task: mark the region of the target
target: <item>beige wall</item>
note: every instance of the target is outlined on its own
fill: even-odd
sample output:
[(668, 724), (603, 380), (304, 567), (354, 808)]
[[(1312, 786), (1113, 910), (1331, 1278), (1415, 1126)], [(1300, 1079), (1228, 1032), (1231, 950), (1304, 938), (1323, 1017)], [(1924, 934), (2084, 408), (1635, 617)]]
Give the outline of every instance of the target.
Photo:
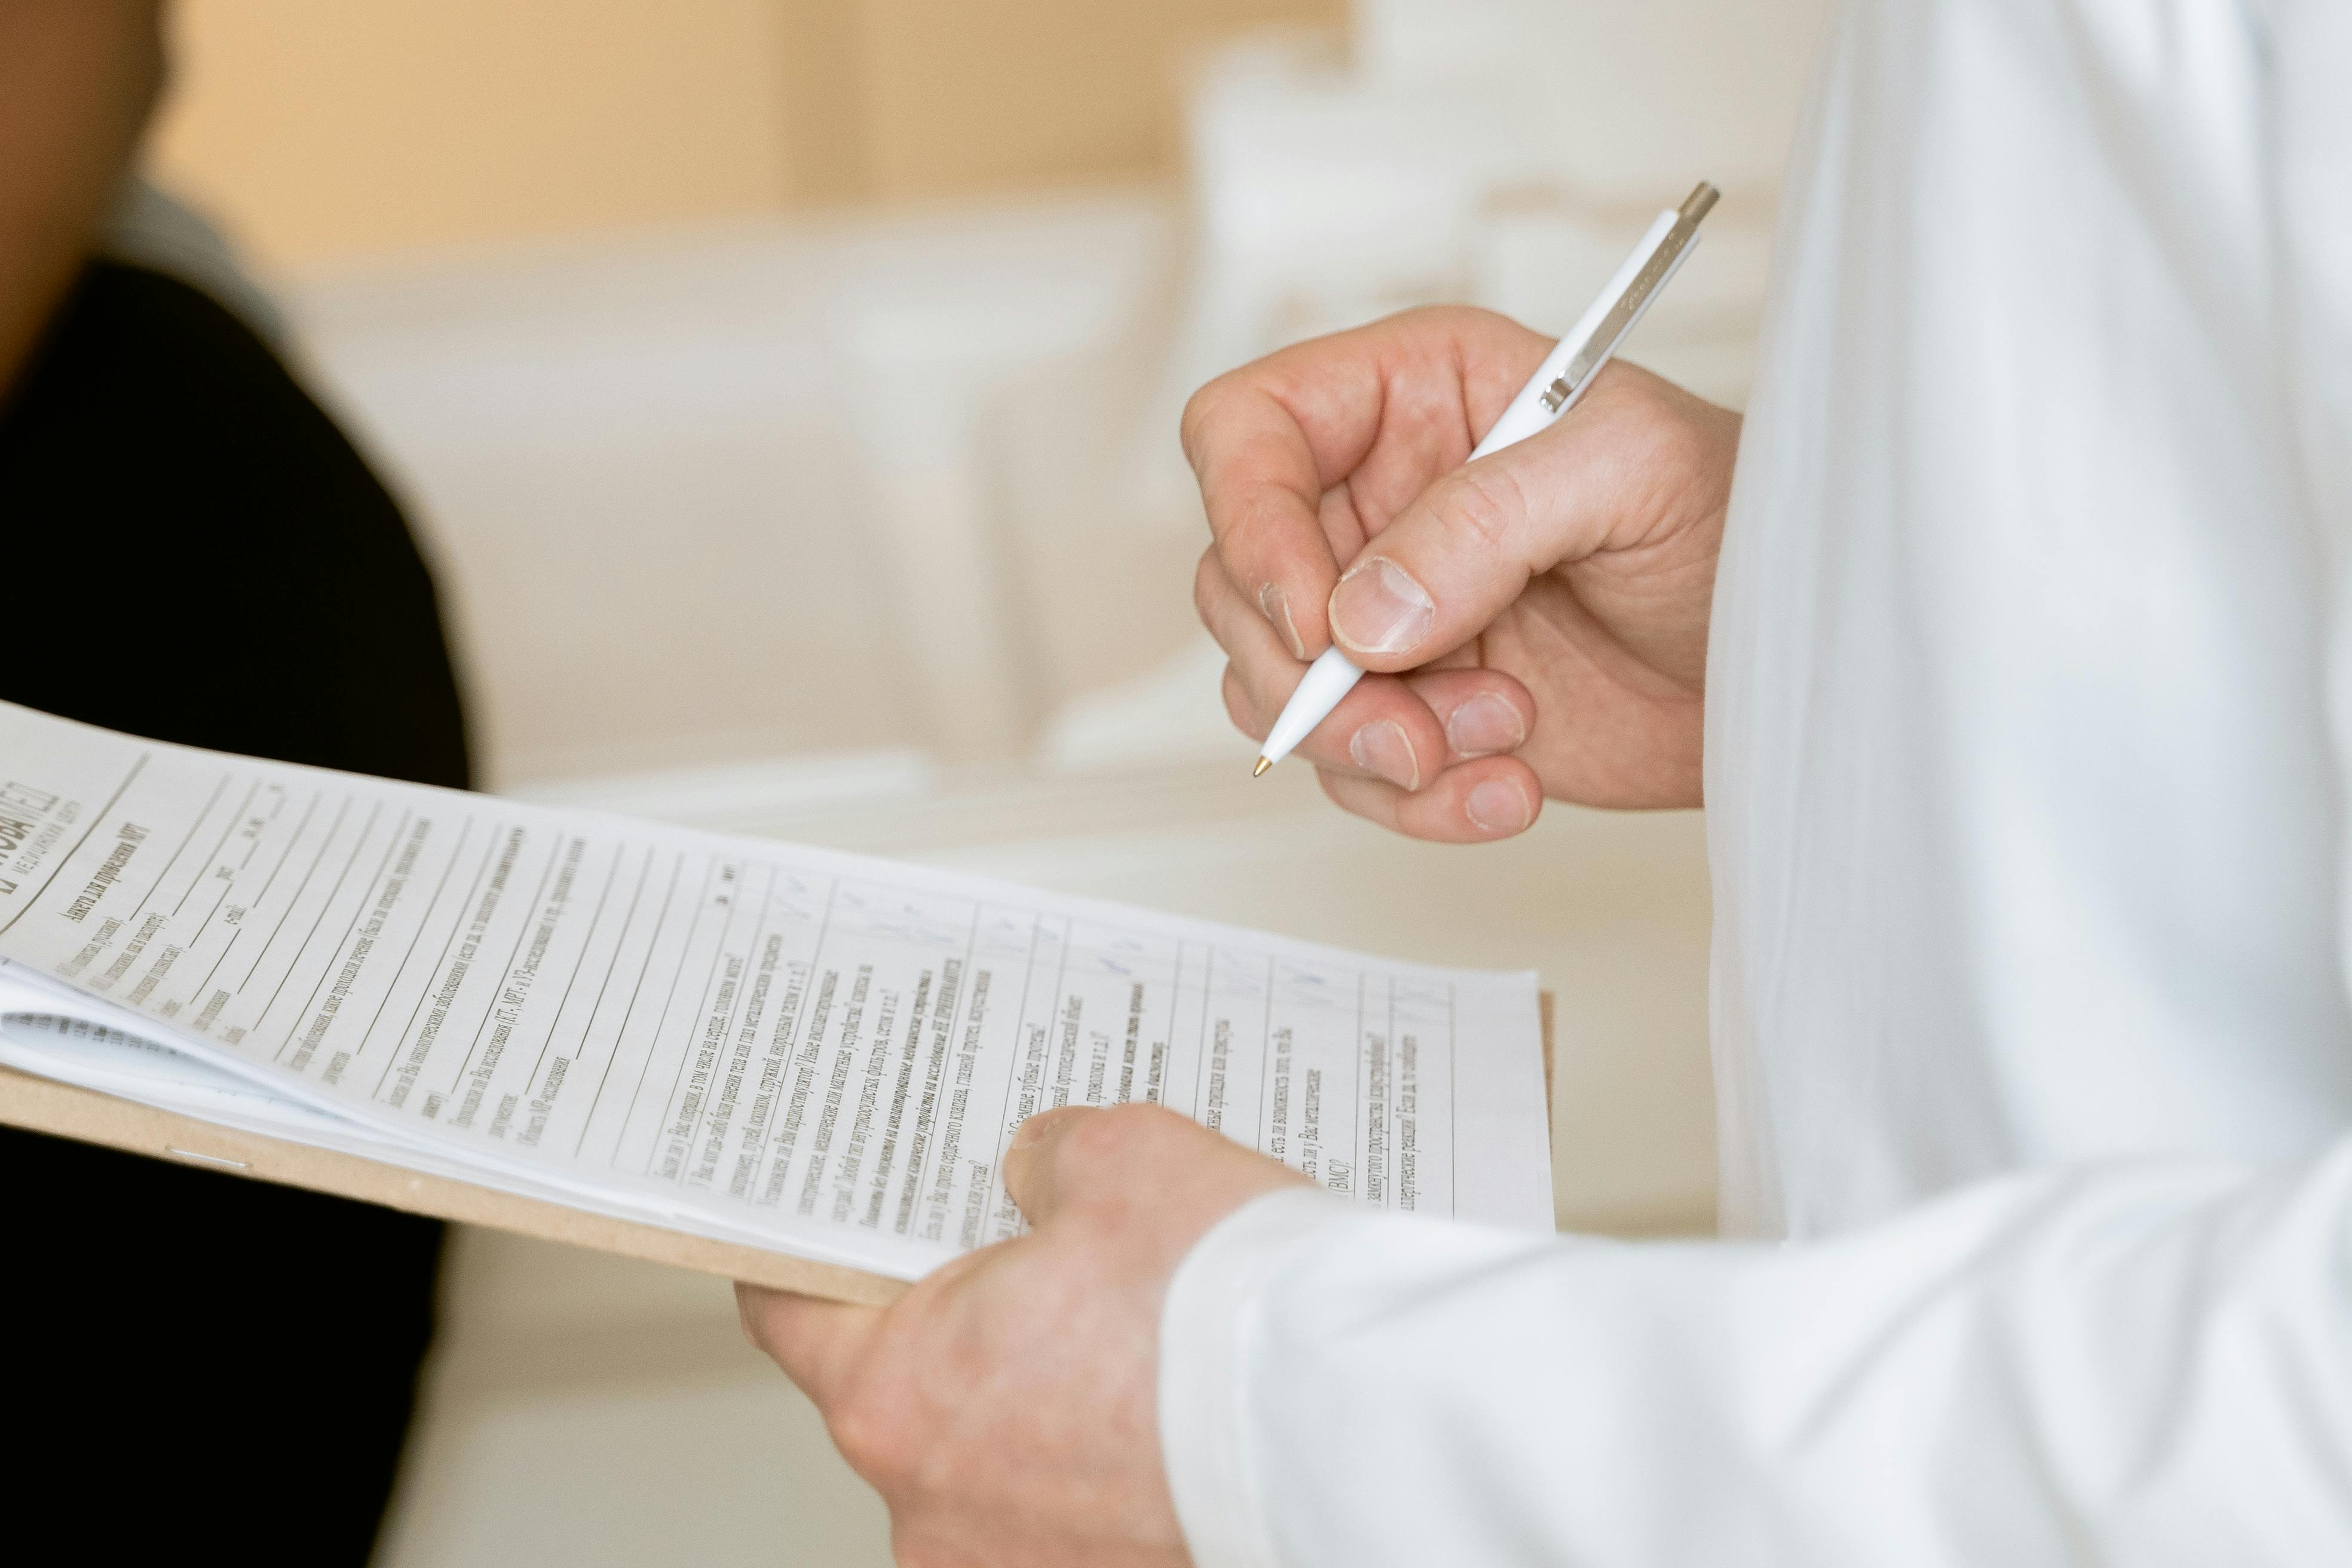
[(401, 0), (392, 5), (320, 5), (310, 0), (181, 0), (176, 9), (173, 88), (152, 144), (156, 169), (215, 207), (264, 258), (284, 264), (417, 244), (525, 236), (761, 210), (786, 186), (784, 121), (775, 89), (780, 29), (765, 0)]
[(266, 262), (301, 268), (391, 248), (545, 236), (826, 205), (933, 197), (1160, 173), (1174, 167), (1174, 80), (1186, 49), (1237, 28), (1276, 21), (1339, 21), (1346, 0), (404, 0), (385, 5), (320, 5), (313, 0), (178, 0), (174, 86), (152, 144), (156, 169), (218, 211)]
[[(833, 7), (857, 13), (865, 180), (867, 192), (888, 199), (1174, 169), (1178, 152), (1177, 82), (1186, 51), (1240, 30), (1278, 22), (1340, 23), (1344, 0), (835, 0)], [(797, 0), (803, 8), (826, 0)]]

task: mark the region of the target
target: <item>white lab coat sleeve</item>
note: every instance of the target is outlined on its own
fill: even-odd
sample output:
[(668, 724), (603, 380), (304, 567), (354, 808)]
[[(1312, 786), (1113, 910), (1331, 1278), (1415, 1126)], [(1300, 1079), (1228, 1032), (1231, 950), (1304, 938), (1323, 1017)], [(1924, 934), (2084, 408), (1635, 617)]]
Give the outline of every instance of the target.
[(2068, 1169), (1985, 1183), (1844, 1237), (1800, 1244), (1630, 1243), (1538, 1237), (1375, 1213), (1304, 1189), (1258, 1199), (1212, 1231), (1180, 1267), (1163, 1313), (1160, 1425), (1176, 1507), (1199, 1568), (1378, 1568), (1381, 1564), (1806, 1565), (2352, 1563), (2352, 1137), (2294, 1170), (2182, 1160)]

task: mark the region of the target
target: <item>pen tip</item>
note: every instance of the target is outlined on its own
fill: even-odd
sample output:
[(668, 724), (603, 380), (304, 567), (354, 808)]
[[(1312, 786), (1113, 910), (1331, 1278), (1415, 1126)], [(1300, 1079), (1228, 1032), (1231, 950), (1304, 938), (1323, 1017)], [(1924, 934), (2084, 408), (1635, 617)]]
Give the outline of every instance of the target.
[(1253, 770), (1253, 778), (1263, 776), (1274, 764), (1271, 760), (1264, 756), (1259, 756)]

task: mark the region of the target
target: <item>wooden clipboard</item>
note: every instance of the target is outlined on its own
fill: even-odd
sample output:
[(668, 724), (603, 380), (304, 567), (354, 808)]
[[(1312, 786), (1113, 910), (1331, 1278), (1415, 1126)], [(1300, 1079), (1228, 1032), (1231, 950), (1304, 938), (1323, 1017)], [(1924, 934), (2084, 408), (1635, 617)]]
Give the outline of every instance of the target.
[[(375, 1204), (448, 1221), (475, 1225), (841, 1301), (885, 1304), (904, 1291), (905, 1282), (851, 1268), (598, 1215), (462, 1181), (425, 1174), (367, 1158), (234, 1130), (92, 1090), (0, 1068), (0, 1123), (202, 1167)], [(1546, 991), (1539, 997), (1548, 1127), (1553, 1068), (1553, 996)]]

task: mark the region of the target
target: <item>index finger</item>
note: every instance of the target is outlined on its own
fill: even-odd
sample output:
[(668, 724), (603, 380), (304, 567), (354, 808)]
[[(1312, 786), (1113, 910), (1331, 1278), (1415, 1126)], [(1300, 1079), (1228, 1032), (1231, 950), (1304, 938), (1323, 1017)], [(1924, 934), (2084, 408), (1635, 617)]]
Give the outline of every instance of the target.
[(1350, 354), (1328, 353), (1319, 342), (1287, 351), (1211, 382), (1188, 403), (1182, 426), (1183, 447), (1198, 479), (1220, 566), (1236, 591), (1263, 614), (1298, 658), (1311, 658), (1329, 642), (1324, 605), (1338, 577), (1339, 557), (1321, 518), (1325, 494), (1361, 461), (1378, 431), (1378, 378)]
[(1220, 566), (1241, 596), (1265, 616), (1299, 659), (1310, 659), (1329, 645), (1327, 605), (1339, 570), (1433, 482), (1464, 462), (1478, 431), (1489, 425), (1549, 347), (1539, 336), (1496, 315), (1456, 309), (1426, 309), (1287, 348), (1208, 384), (1187, 406), (1183, 423), (1183, 447), (1199, 479)]
[(822, 1411), (828, 1409), (834, 1394), (876, 1331), (884, 1309), (826, 1300), (738, 1282), (736, 1288), (740, 1316), (747, 1339), (772, 1358)]

